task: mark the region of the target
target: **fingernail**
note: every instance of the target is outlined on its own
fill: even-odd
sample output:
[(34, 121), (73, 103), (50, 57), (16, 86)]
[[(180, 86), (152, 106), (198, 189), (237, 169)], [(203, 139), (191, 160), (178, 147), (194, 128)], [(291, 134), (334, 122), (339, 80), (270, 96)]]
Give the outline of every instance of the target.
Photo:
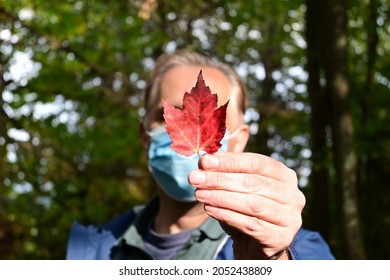
[(201, 200), (209, 198), (211, 196), (211, 192), (210, 190), (198, 189), (195, 192), (195, 197), (199, 200)]
[(219, 166), (219, 158), (217, 156), (211, 155), (207, 155), (204, 157), (204, 161), (201, 166), (207, 169), (211, 169), (220, 167)]
[(192, 184), (204, 184), (206, 181), (206, 177), (204, 173), (202, 171), (198, 170), (192, 170), (189, 176), (189, 182)]

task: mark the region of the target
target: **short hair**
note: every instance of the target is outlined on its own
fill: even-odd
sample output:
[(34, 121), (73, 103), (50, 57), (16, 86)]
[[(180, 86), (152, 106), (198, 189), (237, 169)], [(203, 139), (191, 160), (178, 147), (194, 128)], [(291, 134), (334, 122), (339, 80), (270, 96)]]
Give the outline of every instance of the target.
[(231, 85), (233, 91), (230, 95), (234, 98), (237, 98), (238, 110), (239, 113), (244, 114), (247, 106), (247, 91), (244, 82), (234, 69), (229, 65), (205, 55), (190, 50), (182, 49), (173, 53), (161, 55), (157, 60), (155, 66), (150, 75), (145, 90), (144, 101), (145, 117), (146, 117), (151, 107), (160, 102), (161, 95), (160, 94), (161, 82), (165, 74), (172, 68), (178, 66), (199, 66), (215, 68), (221, 71), (227, 78)]

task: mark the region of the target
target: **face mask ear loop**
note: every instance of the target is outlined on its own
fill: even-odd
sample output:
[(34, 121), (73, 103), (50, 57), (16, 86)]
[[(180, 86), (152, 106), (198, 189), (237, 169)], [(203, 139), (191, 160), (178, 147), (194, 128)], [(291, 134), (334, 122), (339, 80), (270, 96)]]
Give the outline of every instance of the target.
[(163, 133), (166, 132), (166, 126), (164, 125), (160, 126), (159, 126), (149, 131), (145, 131), (145, 132), (148, 136), (152, 138), (153, 137), (155, 136)]
[(228, 134), (226, 138), (227, 140), (228, 138), (228, 140), (233, 138), (237, 136), (240, 130), (239, 128), (235, 130), (232, 134)]

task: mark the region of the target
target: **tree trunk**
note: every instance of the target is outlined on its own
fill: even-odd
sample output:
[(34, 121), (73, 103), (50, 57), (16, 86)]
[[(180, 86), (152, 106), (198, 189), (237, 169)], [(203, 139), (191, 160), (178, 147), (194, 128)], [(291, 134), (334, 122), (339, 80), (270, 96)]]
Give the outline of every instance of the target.
[(321, 0), (321, 10), (323, 13), (321, 20), (323, 27), (322, 37), (324, 40), (321, 45), (324, 47), (323, 58), (327, 91), (330, 95), (331, 99), (333, 154), (335, 165), (336, 176), (338, 193), (340, 197), (346, 246), (347, 246), (348, 258), (353, 259), (365, 259), (365, 252), (363, 240), (360, 227), (360, 221), (356, 191), (357, 185), (357, 161), (354, 146), (354, 130), (350, 105), (350, 95), (347, 71), (347, 36), (346, 32), (347, 12), (347, 0), (342, 0), (338, 1), (332, 0)]
[(372, 90), (372, 86), (375, 81), (375, 68), (377, 53), (377, 47), (379, 42), (378, 27), (377, 23), (378, 9), (379, 4), (377, 0), (370, 0), (368, 5), (369, 11), (369, 16), (367, 22), (367, 31), (368, 35), (367, 46), (367, 68), (365, 89), (364, 90), (361, 101), (361, 107), (362, 115), (361, 119), (363, 125), (367, 122), (369, 107), (369, 101), (370, 97), (373, 93)]
[(4, 72), (3, 68), (6, 62), (4, 59), (1, 59), (0, 72), (0, 252), (5, 252), (5, 247), (8, 247), (4, 244), (10, 243), (7, 240), (6, 222), (5, 207), (4, 203), (5, 199), (5, 195), (6, 191), (4, 182), (6, 178), (6, 141), (7, 137), (6, 122), (6, 118), (4, 110), (4, 101), (2, 97), (5, 87), (6, 82), (3, 77)]
[(327, 113), (328, 106), (323, 106), (328, 104), (328, 99), (320, 83), (320, 67), (319, 34), (320, 36), (318, 19), (320, 16), (320, 9), (318, 1), (307, 0), (306, 25), (307, 56), (308, 86), (309, 97), (311, 108), (311, 120), (310, 118), (311, 130), (312, 167), (311, 178), (312, 189), (311, 193), (312, 197), (310, 207), (310, 218), (312, 227), (320, 232), (327, 241), (330, 237), (330, 216), (329, 183), (328, 170), (326, 164), (328, 157), (328, 150), (326, 144), (326, 130), (328, 125), (327, 121), (329, 117)]
[(257, 133), (255, 142), (257, 150), (264, 154), (268, 155), (272, 152), (267, 143), (270, 137), (268, 130), (269, 120), (272, 110), (268, 109), (273, 107), (274, 99), (271, 94), (275, 88), (276, 83), (272, 75), (275, 70), (278, 69), (279, 63), (279, 55), (280, 49), (279, 45), (276, 45), (277, 40), (273, 40), (277, 31), (278, 25), (275, 20), (270, 20), (262, 31), (266, 34), (265, 36), (269, 41), (265, 44), (264, 49), (259, 51), (262, 53), (262, 61), (264, 66), (265, 76), (261, 86), (262, 93), (259, 99), (257, 111), (260, 112), (259, 132)]

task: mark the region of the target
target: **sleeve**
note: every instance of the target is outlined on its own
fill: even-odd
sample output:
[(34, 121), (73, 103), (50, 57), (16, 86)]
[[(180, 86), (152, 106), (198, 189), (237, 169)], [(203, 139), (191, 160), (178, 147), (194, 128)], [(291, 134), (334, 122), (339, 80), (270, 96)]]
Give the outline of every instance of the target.
[(232, 239), (229, 237), (226, 242), (223, 246), (221, 250), (218, 254), (216, 258), (216, 260), (234, 260), (233, 243)]
[(333, 260), (335, 259), (328, 245), (319, 233), (314, 231), (311, 231), (301, 228), (298, 232), (296, 236), (293, 241), (289, 247), (289, 251), (291, 255), (293, 260)]
[(136, 211), (140, 211), (141, 207), (135, 208), (110, 221), (101, 227), (93, 226), (95, 225), (84, 226), (76, 222), (73, 222), (70, 233), (70, 236), (68, 242), (66, 259), (71, 260), (105, 260), (110, 259), (111, 250), (117, 240), (131, 224), (135, 217)]
[(112, 247), (116, 240), (110, 231), (105, 230), (94, 226), (89, 226), (85, 227), (76, 222), (75, 221), (72, 225), (70, 236), (68, 243), (66, 259), (71, 260), (97, 260), (95, 259), (105, 260), (109, 259), (109, 255)]

